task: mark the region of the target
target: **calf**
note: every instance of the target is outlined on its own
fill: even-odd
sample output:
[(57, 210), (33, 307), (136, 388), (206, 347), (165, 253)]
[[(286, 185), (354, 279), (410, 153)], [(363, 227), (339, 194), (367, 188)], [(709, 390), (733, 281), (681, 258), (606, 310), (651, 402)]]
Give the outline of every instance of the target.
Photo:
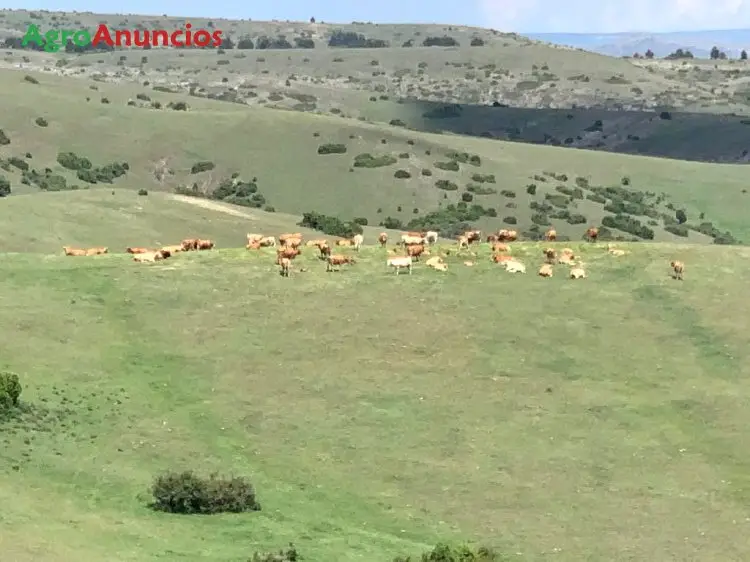
[(379, 235), (378, 240), (378, 241), (383, 249), (386, 245), (388, 240), (388, 234), (384, 232)]
[(670, 264), (673, 270), (673, 278), (679, 280), (683, 280), (684, 268), (684, 263), (681, 261), (671, 261)]
[(357, 262), (353, 258), (349, 256), (339, 255), (330, 255), (327, 259), (327, 265), (326, 270), (327, 272), (334, 271), (334, 267), (337, 267), (346, 264), (353, 264)]
[(397, 276), (400, 272), (400, 269), (405, 267), (408, 268), (409, 274), (413, 273), (412, 272), (412, 264), (413, 264), (411, 256), (403, 256), (399, 257), (393, 257), (387, 259), (387, 266), (394, 267)]

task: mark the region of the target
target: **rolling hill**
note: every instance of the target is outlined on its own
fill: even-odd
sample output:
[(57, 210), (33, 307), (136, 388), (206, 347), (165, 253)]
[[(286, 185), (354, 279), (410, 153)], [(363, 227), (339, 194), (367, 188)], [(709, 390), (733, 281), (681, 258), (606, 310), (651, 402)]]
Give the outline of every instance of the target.
[[(745, 553), (750, 462), (742, 435), (748, 421), (747, 352), (745, 278), (750, 233), (746, 165), (676, 159), (744, 160), (745, 123), (747, 75), (742, 62), (630, 61), (546, 45), (514, 34), (451, 26), (228, 21), (204, 19), (192, 23), (228, 30), (235, 42), (252, 41), (254, 48), (49, 53), (7, 48), (0, 63), (0, 89), (6, 110), (0, 121), (0, 323), (5, 327), (0, 374), (0, 557), (18, 562), (121, 561), (291, 562), (298, 557), (265, 555), (293, 544), (308, 561), (409, 562), (442, 543), (492, 547), (498, 555), (480, 562), (561, 560), (741, 560)], [(173, 471), (249, 479), (260, 504), (252, 512), (203, 515), (162, 513), (152, 507), (154, 479)], [(364, 225), (364, 249), (336, 248), (357, 261), (330, 274), (312, 249), (303, 248), (288, 279), (279, 275), (273, 249), (245, 250), (246, 233), (301, 232), (305, 238), (338, 237), (299, 225), (312, 211)], [(181, 26), (181, 18), (17, 11), (0, 12), (0, 38), (13, 38), (29, 21), (45, 26)], [(394, 275), (385, 259), (403, 229), (440, 228), (442, 239), (430, 250), (449, 264), (445, 273), (417, 263), (411, 274)], [(467, 227), (517, 229), (521, 237), (507, 252), (526, 263), (529, 272), (512, 276), (492, 261), (488, 243), (458, 253), (453, 236)], [(180, 253), (155, 265), (135, 263), (124, 247), (174, 244), (187, 237), (212, 238), (216, 250)], [(180, 506), (224, 490), (223, 509), (249, 494), (237, 481), (198, 487), (183, 475), (169, 489)], [(547, 246), (572, 248), (589, 278), (572, 281), (567, 266), (556, 264), (551, 279), (535, 275)], [(109, 247), (107, 255), (78, 258), (62, 256), (62, 245)], [(581, 234), (591, 225), (601, 226), (601, 243), (583, 243)], [(11, 376), (16, 374), (22, 388), (19, 405), (9, 405)], [(460, 45), (420, 47), (425, 40), (446, 35)], [(684, 281), (669, 278), (673, 260), (685, 261)], [(538, 241), (551, 226), (560, 234), (558, 243)], [(383, 229), (392, 237), (385, 250), (374, 243)], [(606, 250), (612, 241), (627, 253), (617, 258)], [(329, 47), (331, 36), (355, 46)], [(509, 107), (480, 107), (502, 98)]]

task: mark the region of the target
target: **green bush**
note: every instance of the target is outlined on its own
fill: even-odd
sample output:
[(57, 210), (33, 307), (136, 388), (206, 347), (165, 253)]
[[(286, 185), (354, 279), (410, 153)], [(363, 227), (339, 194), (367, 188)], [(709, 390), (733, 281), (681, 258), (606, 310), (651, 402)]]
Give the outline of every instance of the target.
[(141, 189), (138, 191), (138, 195), (141, 196), (146, 196), (148, 195), (148, 191), (145, 189)]
[(502, 190), (500, 194), (507, 198), (514, 198), (516, 197), (516, 193), (514, 191), (510, 190)]
[(153, 510), (177, 514), (198, 514), (237, 513), (249, 511), (260, 511), (261, 507), (257, 500), (254, 488), (246, 479), (237, 477), (225, 479), (212, 475), (208, 479), (199, 477), (188, 471), (180, 473), (169, 472), (156, 478), (151, 488), (151, 493), (154, 499), (150, 506)]
[(494, 174), (482, 174), (476, 173), (471, 176), (472, 181), (479, 183), (496, 183), (496, 179)]
[(345, 144), (328, 143), (318, 146), (317, 153), (321, 155), (330, 154), (342, 154), (347, 152), (347, 148)]
[(602, 204), (606, 204), (607, 200), (606, 198), (601, 196), (597, 194), (588, 194), (587, 196), (586, 194), (586, 199), (598, 203)]
[(9, 180), (2, 175), (0, 175), (0, 197), (4, 197), (11, 194), (11, 188)]
[(664, 230), (678, 236), (683, 237), (688, 237), (689, 233), (689, 229), (683, 223), (678, 225), (668, 225), (664, 227)]
[(11, 142), (4, 130), (0, 129), (0, 145), (7, 145)]
[(345, 222), (337, 217), (329, 216), (315, 212), (308, 212), (303, 214), (303, 218), (298, 225), (320, 231), (331, 236), (336, 236), (346, 238), (350, 238), (357, 234), (361, 234), (363, 231), (362, 226), (352, 221)]
[(431, 551), (423, 553), (418, 559), (413, 559), (411, 556), (394, 558), (393, 562), (497, 562), (503, 562), (509, 559), (497, 553), (492, 549), (485, 547), (480, 547), (476, 549), (472, 549), (467, 545), (462, 545), (457, 547), (448, 545), (443, 543), (438, 543)]
[(215, 169), (215, 164), (210, 161), (199, 161), (192, 166), (190, 173), (193, 174), (197, 174), (205, 171), (209, 171)]
[(396, 163), (397, 159), (390, 154), (386, 154), (378, 156), (374, 156), (369, 153), (364, 153), (356, 156), (353, 165), (354, 167), (369, 168), (375, 168), (388, 166)]
[(379, 223), (379, 227), (380, 226), (387, 229), (391, 229), (398, 230), (403, 228), (403, 222), (399, 219), (388, 216), (384, 220)]
[(187, 103), (182, 101), (178, 102), (169, 102), (167, 105), (168, 108), (178, 111), (186, 111), (189, 107)]
[(42, 117), (39, 117), (35, 119), (35, 123), (39, 126), (42, 127), (46, 127), (49, 125), (48, 124), (47, 120)]
[(654, 234), (653, 230), (643, 224), (638, 220), (628, 215), (619, 214), (612, 216), (605, 216), (601, 224), (611, 229), (617, 229), (639, 237), (640, 238), (651, 240), (654, 238)]
[(19, 399), (22, 389), (18, 375), (10, 372), (0, 372), (0, 410), (7, 410), (11, 408), (17, 407), (19, 403)]
[(554, 206), (560, 208), (565, 208), (568, 206), (569, 202), (568, 198), (562, 195), (552, 194), (545, 194), (545, 201)]
[(497, 193), (496, 189), (482, 185), (478, 185), (469, 183), (466, 190), (475, 195), (488, 195)]
[(446, 180), (441, 179), (435, 182), (435, 186), (440, 189), (447, 191), (454, 191), (458, 190), (458, 185), (453, 182)]
[(399, 169), (394, 173), (394, 177), (398, 178), (399, 179), (406, 179), (411, 178), (411, 174), (408, 171)]
[(8, 158), (7, 162), (11, 165), (22, 171), (25, 171), (29, 169), (29, 165), (26, 161), (18, 157), (12, 156)]
[(452, 161), (445, 162), (439, 161), (434, 164), (436, 168), (447, 171), (452, 171), (456, 172), (460, 170), (460, 167), (457, 161), (451, 160)]
[(549, 220), (547, 215), (543, 213), (534, 213), (531, 217), (532, 223), (542, 226), (546, 226), (550, 224)]
[(567, 220), (568, 223), (573, 225), (586, 223), (587, 221), (586, 217), (580, 214), (570, 214)]
[(421, 175), (426, 176), (432, 176), (433, 174), (431, 170), (427, 168), (423, 168), (421, 171)]
[(536, 194), (537, 187), (536, 184), (530, 184), (526, 186), (526, 190), (527, 194), (534, 195)]
[(80, 157), (71, 152), (60, 152), (57, 157), (57, 162), (63, 167), (73, 171), (84, 170), (88, 170), (93, 167), (91, 161), (84, 157)]
[(503, 221), (504, 223), (513, 225), (517, 224), (517, 220), (516, 217), (512, 216), (507, 216), (503, 218)]
[(292, 543), (290, 543), (288, 550), (281, 550), (277, 553), (260, 553), (256, 552), (248, 562), (296, 562), (304, 560)]
[(472, 193), (466, 191), (461, 194), (461, 200), (468, 203), (473, 201), (473, 197)]

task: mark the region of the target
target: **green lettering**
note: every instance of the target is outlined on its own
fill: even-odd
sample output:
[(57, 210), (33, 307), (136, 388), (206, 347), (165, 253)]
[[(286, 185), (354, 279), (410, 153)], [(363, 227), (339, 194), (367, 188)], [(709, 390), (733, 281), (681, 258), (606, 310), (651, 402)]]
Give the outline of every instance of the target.
[(45, 52), (57, 52), (60, 48), (60, 44), (55, 42), (59, 40), (59, 32), (56, 30), (50, 30), (45, 33), (45, 38), (46, 40), (44, 48)]
[(26, 47), (30, 41), (40, 46), (44, 43), (43, 38), (37, 26), (32, 24), (28, 27), (26, 32), (22, 39), (22, 46)]
[(77, 30), (73, 36), (73, 44), (79, 47), (84, 47), (90, 44), (92, 40), (91, 36), (88, 30)]

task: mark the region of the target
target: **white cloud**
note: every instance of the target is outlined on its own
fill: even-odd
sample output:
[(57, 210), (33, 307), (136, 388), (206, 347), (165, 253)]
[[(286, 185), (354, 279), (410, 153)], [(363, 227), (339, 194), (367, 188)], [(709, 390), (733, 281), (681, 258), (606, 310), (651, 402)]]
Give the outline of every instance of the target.
[(750, 27), (750, 0), (569, 0), (565, 1), (539, 0), (479, 0), (479, 6), (485, 18), (487, 26), (503, 31), (543, 32), (596, 32), (609, 33), (623, 31), (680, 31)]

